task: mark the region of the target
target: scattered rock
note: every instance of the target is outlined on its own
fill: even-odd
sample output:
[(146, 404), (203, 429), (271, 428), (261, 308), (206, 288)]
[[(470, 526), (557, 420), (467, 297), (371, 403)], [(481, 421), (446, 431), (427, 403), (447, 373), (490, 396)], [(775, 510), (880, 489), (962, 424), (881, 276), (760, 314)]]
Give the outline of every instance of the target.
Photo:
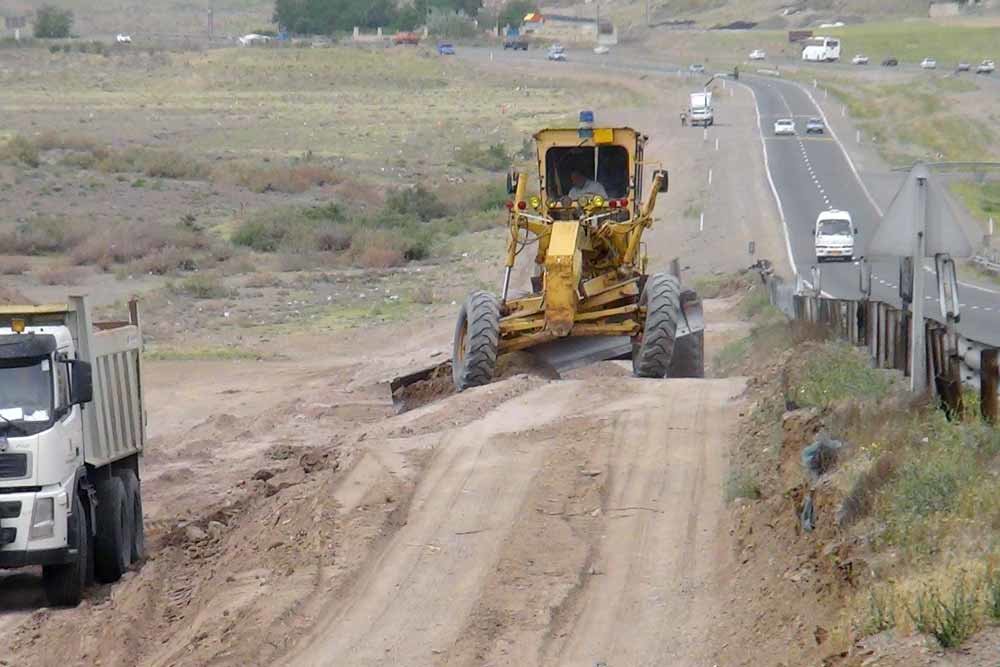
[(197, 526), (192, 524), (185, 528), (185, 536), (188, 541), (193, 542), (197, 542), (205, 540), (209, 535), (204, 530)]
[(274, 477), (274, 472), (264, 469), (260, 469), (253, 474), (252, 479), (259, 481), (266, 481)]
[(212, 539), (217, 540), (221, 539), (224, 534), (226, 525), (218, 521), (210, 521), (207, 527), (208, 533)]

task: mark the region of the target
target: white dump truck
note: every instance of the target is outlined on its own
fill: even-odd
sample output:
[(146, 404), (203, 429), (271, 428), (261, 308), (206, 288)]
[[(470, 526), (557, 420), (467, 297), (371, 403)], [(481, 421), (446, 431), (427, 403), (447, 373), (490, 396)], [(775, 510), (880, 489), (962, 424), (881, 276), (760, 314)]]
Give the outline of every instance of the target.
[(42, 565), (44, 589), (51, 605), (75, 606), (90, 581), (113, 582), (144, 555), (144, 536), (139, 464), (145, 441), (146, 416), (143, 405), (141, 362), (142, 339), (137, 302), (130, 303), (128, 321), (93, 322), (86, 297), (71, 297), (68, 305), (0, 306), (0, 569)]
[(700, 125), (706, 127), (710, 126), (714, 124), (714, 114), (712, 106), (712, 93), (707, 92), (701, 92), (691, 93), (689, 97), (689, 104), (688, 115), (689, 121), (692, 126)]

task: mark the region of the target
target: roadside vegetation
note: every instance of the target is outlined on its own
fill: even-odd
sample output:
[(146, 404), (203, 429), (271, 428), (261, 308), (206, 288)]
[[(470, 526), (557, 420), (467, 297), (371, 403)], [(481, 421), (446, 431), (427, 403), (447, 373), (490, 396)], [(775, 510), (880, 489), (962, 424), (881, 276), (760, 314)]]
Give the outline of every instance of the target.
[[(831, 438), (841, 443), (810, 487), (816, 527), (813, 532), (784, 535), (788, 546), (804, 542), (816, 553), (837, 553), (834, 563), (866, 563), (844, 587), (841, 570), (832, 567), (828, 585), (842, 586), (843, 607), (830, 612), (839, 641), (861, 645), (870, 636), (888, 632), (890, 638), (922, 633), (944, 649), (960, 647), (978, 631), (1000, 625), (1000, 545), (994, 535), (1000, 519), (995, 472), (1000, 464), (1000, 430), (980, 419), (976, 395), (965, 396), (965, 413), (952, 420), (930, 400), (907, 395), (896, 373), (872, 368), (866, 353), (843, 342), (822, 339), (819, 331), (808, 331), (759, 307), (761, 289), (751, 289), (741, 303), (744, 312), (754, 324), (751, 335), (726, 347), (716, 371), (753, 375), (756, 405), (745, 420), (745, 431), (751, 435), (737, 447), (726, 493), (729, 500), (754, 503), (753, 508), (767, 524), (769, 512), (802, 511), (792, 500), (800, 487), (789, 489), (790, 479), (808, 480), (799, 452), (816, 439)], [(788, 424), (815, 424), (819, 432), (798, 429)], [(815, 565), (821, 573), (829, 566), (820, 561)]]

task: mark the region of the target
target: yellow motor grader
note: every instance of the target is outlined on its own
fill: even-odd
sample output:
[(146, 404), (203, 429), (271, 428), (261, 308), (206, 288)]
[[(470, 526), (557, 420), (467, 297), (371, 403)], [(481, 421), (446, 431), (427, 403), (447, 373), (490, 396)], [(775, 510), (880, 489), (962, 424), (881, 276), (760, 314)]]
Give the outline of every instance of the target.
[[(630, 358), (636, 377), (703, 377), (703, 319), (700, 299), (693, 291), (681, 289), (679, 271), (648, 274), (642, 235), (652, 224), (657, 195), (668, 190), (668, 172), (652, 170), (648, 195), (643, 201), (645, 136), (629, 127), (594, 127), (592, 112), (582, 112), (578, 129), (545, 129), (534, 135), (537, 148), (538, 191), (529, 191), (529, 178), (512, 170), (508, 175), (509, 208), (506, 268), (500, 297), (482, 290), (471, 293), (461, 308), (454, 338), (452, 374), (457, 391), (488, 383), (494, 376), (498, 355), (519, 350), (535, 352), (559, 370), (599, 360)], [(535, 253), (530, 294), (510, 294), (511, 274), (518, 256), (525, 251)]]

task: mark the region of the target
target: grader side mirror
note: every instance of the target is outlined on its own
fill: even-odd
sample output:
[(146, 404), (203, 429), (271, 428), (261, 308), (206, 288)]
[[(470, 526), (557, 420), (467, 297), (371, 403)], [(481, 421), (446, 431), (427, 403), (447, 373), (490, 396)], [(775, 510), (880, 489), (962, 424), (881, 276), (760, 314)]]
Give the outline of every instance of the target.
[(518, 178), (517, 172), (512, 169), (507, 172), (507, 190), (508, 194), (514, 194), (516, 190)]
[(653, 174), (654, 181), (657, 176), (662, 176), (661, 184), (658, 192), (664, 193), (668, 192), (669, 179), (667, 170), (656, 170)]

